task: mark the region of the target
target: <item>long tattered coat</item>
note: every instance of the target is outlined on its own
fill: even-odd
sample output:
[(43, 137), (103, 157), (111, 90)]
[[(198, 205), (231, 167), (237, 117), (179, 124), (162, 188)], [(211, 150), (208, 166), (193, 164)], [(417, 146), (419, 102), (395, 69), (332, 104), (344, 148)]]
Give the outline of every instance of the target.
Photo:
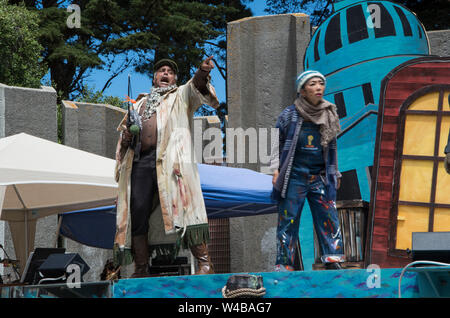
[[(178, 238), (182, 238), (181, 242), (185, 248), (205, 242), (209, 239), (208, 223), (197, 166), (194, 156), (193, 141), (191, 137), (193, 114), (197, 108), (204, 104), (217, 108), (219, 104), (214, 88), (211, 84), (207, 83), (209, 94), (202, 95), (193, 83), (192, 78), (189, 82), (170, 91), (163, 96), (160, 105), (156, 110), (157, 122), (157, 143), (156, 164), (157, 180), (159, 195), (159, 204), (155, 206), (154, 210), (150, 219), (149, 242), (152, 246), (174, 242)], [(117, 227), (114, 246), (116, 251), (127, 252), (119, 262), (128, 264), (131, 248), (131, 221), (130, 212), (131, 175), (134, 153), (132, 149), (128, 148), (122, 160), (116, 164), (116, 180), (119, 186), (119, 193), (117, 205)], [(134, 108), (139, 114), (141, 107), (145, 107), (146, 98), (141, 98), (135, 103)], [(126, 115), (117, 130), (126, 129)]]

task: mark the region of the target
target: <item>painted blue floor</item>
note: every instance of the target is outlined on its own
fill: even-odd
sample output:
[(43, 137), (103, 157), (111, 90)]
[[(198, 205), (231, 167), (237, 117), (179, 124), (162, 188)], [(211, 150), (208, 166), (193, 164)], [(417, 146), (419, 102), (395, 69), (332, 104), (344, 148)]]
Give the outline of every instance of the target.
[[(275, 272), (253, 273), (262, 276), (266, 293), (264, 298), (397, 298), (401, 269), (382, 269), (376, 272), (364, 269), (353, 269), (351, 270), (337, 270), (319, 271)], [(159, 277), (132, 279), (122, 279), (113, 284), (113, 298), (222, 298), (222, 289), (226, 284), (228, 279), (232, 274), (217, 274), (211, 275)], [(417, 281), (418, 273), (406, 271), (403, 276), (401, 283), (401, 293), (403, 298), (412, 298), (420, 296)]]
[[(402, 298), (450, 298), (450, 266), (442, 267), (418, 267), (406, 269), (395, 268), (387, 269), (357, 269), (280, 272), (273, 272), (251, 273), (263, 276), (263, 282), (266, 292), (263, 298), (344, 298), (348, 299), (363, 298), (399, 298), (400, 293)], [(91, 282), (81, 283), (79, 287), (72, 287), (67, 284), (51, 284), (28, 286), (12, 286), (0, 288), (0, 298), (131, 298), (163, 298), (167, 299), (194, 298), (207, 298), (218, 299), (223, 298), (222, 291), (229, 277), (237, 274), (216, 274), (212, 275), (196, 275), (155, 277), (132, 279), (123, 279), (116, 281)]]

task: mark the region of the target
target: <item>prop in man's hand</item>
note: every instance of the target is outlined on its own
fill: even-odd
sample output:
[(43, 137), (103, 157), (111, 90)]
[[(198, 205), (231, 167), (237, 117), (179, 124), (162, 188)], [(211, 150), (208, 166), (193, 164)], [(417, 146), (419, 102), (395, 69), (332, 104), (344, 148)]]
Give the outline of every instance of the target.
[[(142, 125), (140, 117), (136, 110), (135, 111), (131, 105), (132, 101), (130, 97), (127, 97), (128, 107), (127, 124), (127, 128), (133, 136), (130, 145), (131, 149), (135, 149), (140, 135), (140, 131), (142, 127)], [(132, 95), (131, 94), (131, 85), (130, 74), (128, 77), (128, 96)]]

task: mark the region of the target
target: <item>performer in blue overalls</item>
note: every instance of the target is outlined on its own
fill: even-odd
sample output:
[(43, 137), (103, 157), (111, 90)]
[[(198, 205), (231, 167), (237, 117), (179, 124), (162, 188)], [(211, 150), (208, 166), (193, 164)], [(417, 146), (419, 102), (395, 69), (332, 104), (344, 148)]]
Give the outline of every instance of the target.
[(340, 129), (339, 120), (335, 105), (323, 99), (326, 82), (325, 78), (320, 72), (310, 70), (302, 73), (298, 76), (296, 83), (298, 96), (292, 105), (283, 110), (278, 118), (276, 126), (279, 130), (279, 143), (278, 168), (274, 173), (273, 182), (274, 186), (272, 195), (278, 202), (277, 252), (276, 271), (293, 271), (295, 248), (298, 238), (300, 216), (306, 199), (308, 199), (322, 255), (321, 259), (328, 269), (341, 269), (340, 263), (344, 261), (342, 236), (336, 206), (336, 193), (341, 176), (337, 166), (337, 148), (336, 137)]

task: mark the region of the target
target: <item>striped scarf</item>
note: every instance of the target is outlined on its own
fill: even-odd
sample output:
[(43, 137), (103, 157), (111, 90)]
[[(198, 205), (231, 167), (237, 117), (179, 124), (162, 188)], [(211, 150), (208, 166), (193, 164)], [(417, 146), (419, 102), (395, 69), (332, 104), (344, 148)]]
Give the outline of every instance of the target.
[(175, 85), (171, 85), (167, 87), (162, 87), (152, 88), (150, 92), (151, 93), (147, 95), (147, 99), (146, 108), (144, 112), (143, 117), (144, 120), (149, 118), (156, 112), (156, 108), (159, 106), (161, 99), (162, 96), (173, 89), (177, 87), (176, 83)]

